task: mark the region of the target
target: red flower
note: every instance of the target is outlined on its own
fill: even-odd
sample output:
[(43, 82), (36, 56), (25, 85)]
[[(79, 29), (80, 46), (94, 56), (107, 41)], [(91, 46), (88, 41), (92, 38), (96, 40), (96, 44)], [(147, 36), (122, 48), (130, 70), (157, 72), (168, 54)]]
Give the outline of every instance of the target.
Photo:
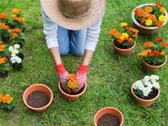
[(159, 36), (154, 39), (158, 42), (162, 41), (162, 37), (159, 37)]
[(150, 55), (153, 56), (157, 57), (158, 55), (159, 57), (160, 52), (158, 50), (154, 50), (152, 51), (151, 51)]

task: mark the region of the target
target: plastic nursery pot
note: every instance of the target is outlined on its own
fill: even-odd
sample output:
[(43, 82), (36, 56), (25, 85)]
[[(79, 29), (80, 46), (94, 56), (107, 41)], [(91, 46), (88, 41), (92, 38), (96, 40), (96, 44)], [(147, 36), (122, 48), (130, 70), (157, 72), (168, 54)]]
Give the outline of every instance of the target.
[[(23, 95), (23, 99), (24, 103), (29, 109), (37, 112), (41, 112), (45, 110), (51, 105), (53, 98), (53, 94), (50, 88), (47, 86), (43, 84), (35, 84), (30, 86), (24, 91)], [(33, 107), (28, 104), (27, 100), (29, 96), (32, 92), (36, 92), (34, 91), (40, 91), (45, 93), (48, 97), (48, 102), (45, 106), (36, 108), (37, 107)]]
[(69, 94), (62, 90), (60, 82), (58, 84), (58, 88), (62, 96), (69, 101), (73, 101), (76, 100), (84, 94), (86, 90), (87, 86), (87, 85), (86, 83), (82, 91), (78, 94)]
[(144, 99), (140, 98), (137, 96), (136, 95), (133, 90), (133, 84), (131, 87), (131, 92), (135, 100), (142, 105), (147, 107), (152, 105), (158, 98), (160, 95), (160, 90), (158, 90), (158, 92), (157, 96), (151, 99)]
[(120, 125), (118, 126), (122, 126), (124, 122), (124, 118), (122, 113), (121, 112), (121, 111), (116, 108), (110, 107), (107, 107), (103, 108), (98, 111), (97, 112), (94, 116), (94, 126), (98, 126), (98, 122), (101, 117), (106, 114), (111, 114), (115, 116), (119, 119), (120, 123)]
[(135, 40), (134, 43), (135, 44), (131, 47), (127, 49), (123, 49), (116, 46), (115, 45), (113, 41), (112, 43), (112, 47), (115, 49), (116, 53), (123, 55), (126, 55), (130, 54), (131, 50), (132, 51), (136, 44)]
[(167, 57), (165, 55), (165, 59), (163, 63), (159, 65), (151, 65), (147, 63), (144, 61), (143, 62), (143, 66), (146, 70), (153, 71), (153, 72), (158, 70), (165, 65), (167, 61)]
[(158, 26), (148, 27), (144, 26), (139, 23), (135, 18), (135, 12), (134, 12), (136, 8), (141, 8), (145, 6), (150, 5), (155, 6), (155, 4), (142, 4), (133, 9), (132, 13), (131, 17), (132, 15), (132, 20), (134, 25), (136, 29), (138, 29), (140, 34), (145, 35), (151, 35), (158, 32), (162, 26), (163, 28), (164, 24), (165, 26), (168, 20), (168, 16), (167, 11), (165, 12), (166, 20), (160, 28), (156, 27)]

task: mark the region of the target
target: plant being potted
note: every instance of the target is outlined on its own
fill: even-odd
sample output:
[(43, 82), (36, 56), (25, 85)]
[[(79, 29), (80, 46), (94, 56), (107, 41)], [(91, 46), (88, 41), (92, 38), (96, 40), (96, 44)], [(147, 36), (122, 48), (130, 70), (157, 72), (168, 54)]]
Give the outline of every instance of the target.
[(11, 52), (11, 54), (10, 61), (13, 69), (17, 71), (21, 70), (22, 68), (22, 63), (24, 56), (20, 51), (20, 45), (18, 44), (14, 44), (14, 45), (9, 47), (9, 52)]
[(136, 7), (132, 12), (132, 19), (135, 26), (138, 30), (139, 30), (140, 34), (145, 35), (151, 35), (159, 31), (159, 29), (165, 25), (166, 25), (166, 24), (168, 20), (168, 15), (166, 10), (164, 6), (161, 2), (158, 1), (154, 4), (142, 4)]
[(112, 107), (105, 107), (103, 108), (98, 111), (97, 112), (94, 116), (94, 126), (122, 126), (124, 122), (124, 118), (122, 113), (121, 112), (121, 111), (116, 108)]
[(120, 33), (117, 29), (110, 29), (109, 33), (112, 37), (113, 38), (112, 43), (113, 48), (114, 48), (117, 53), (125, 55), (130, 53), (133, 48), (135, 47), (136, 43), (135, 39), (139, 38), (138, 37), (138, 32), (140, 32), (136, 29), (128, 25), (128, 24), (124, 22), (119, 25), (123, 28), (122, 29)]
[(138, 56), (143, 58), (143, 64), (144, 68), (150, 71), (155, 71), (159, 70), (162, 66), (164, 66), (167, 60), (166, 54), (167, 56), (168, 52), (168, 42), (164, 41), (162, 37), (157, 37), (156, 36), (155, 41), (151, 42), (153, 41), (148, 41), (143, 44), (143, 45), (145, 49), (146, 50), (144, 50), (138, 54)]
[(13, 97), (9, 94), (3, 94), (5, 93), (0, 92), (0, 108), (5, 110), (6, 111), (10, 111), (14, 109)]
[(160, 86), (158, 82), (159, 78), (159, 76), (155, 75), (149, 75), (151, 76), (146, 75), (144, 78), (133, 83), (132, 87), (131, 88), (131, 92), (137, 102), (145, 106), (149, 106), (152, 105), (155, 100), (158, 99), (158, 98), (160, 94)]
[(10, 66), (8, 62), (8, 52), (5, 45), (1, 42), (3, 41), (0, 41), (0, 77), (4, 78), (8, 76), (8, 73)]
[(66, 82), (62, 83), (61, 84), (59, 81), (58, 88), (60, 92), (63, 96), (65, 98), (70, 101), (73, 101), (79, 98), (79, 97), (83, 95), (86, 90), (87, 84), (86, 84), (81, 88), (79, 90), (79, 86), (80, 86), (77, 81), (76, 75), (75, 74), (71, 74), (70, 73), (69, 78)]
[(37, 112), (42, 112), (46, 110), (51, 104), (53, 100), (53, 94), (51, 89), (47, 86), (43, 84), (34, 84), (30, 86), (24, 91), (23, 96), (23, 101), (26, 106), (27, 107), (31, 110)]

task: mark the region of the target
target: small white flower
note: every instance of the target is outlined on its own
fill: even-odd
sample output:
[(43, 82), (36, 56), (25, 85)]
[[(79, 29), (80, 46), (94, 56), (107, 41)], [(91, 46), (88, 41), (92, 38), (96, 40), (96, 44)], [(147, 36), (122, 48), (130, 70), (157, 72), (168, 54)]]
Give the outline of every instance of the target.
[(20, 47), (20, 45), (18, 44), (14, 44), (14, 48), (17, 49), (21, 48)]
[(20, 52), (16, 49), (13, 49), (12, 52), (12, 54), (18, 54)]
[(155, 75), (151, 75), (150, 78), (152, 82), (155, 81), (159, 80), (159, 76)]
[(18, 64), (22, 62), (22, 59), (20, 57), (16, 56), (16, 61)]
[(148, 76), (146, 76), (142, 79), (143, 83), (145, 83), (149, 81), (150, 80), (150, 76), (146, 75)]
[(144, 85), (150, 88), (154, 87), (153, 86), (151, 82), (147, 82), (145, 83), (144, 84)]
[(157, 82), (153, 82), (153, 86), (155, 89), (159, 89), (160, 87), (159, 83)]
[(15, 57), (11, 57), (10, 60), (12, 64), (16, 63)]
[(152, 91), (150, 87), (144, 87), (144, 89), (142, 91), (144, 96), (148, 96), (151, 91)]
[(15, 57), (17, 55), (13, 53), (12, 52), (11, 57)]
[(134, 82), (133, 87), (133, 89), (136, 89), (134, 90), (139, 89), (139, 85), (142, 85), (142, 81), (138, 80), (139, 81)]
[(7, 49), (11, 52), (12, 52), (14, 48), (11, 46)]

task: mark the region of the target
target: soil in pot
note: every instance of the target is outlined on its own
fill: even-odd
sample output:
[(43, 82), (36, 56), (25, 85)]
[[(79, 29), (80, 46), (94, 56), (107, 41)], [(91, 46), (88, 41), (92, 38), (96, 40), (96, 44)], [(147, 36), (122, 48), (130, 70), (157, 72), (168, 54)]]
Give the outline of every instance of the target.
[(35, 108), (38, 108), (43, 107), (48, 104), (49, 100), (49, 99), (48, 95), (44, 92), (40, 91), (36, 91), (32, 92), (28, 97), (27, 100), (27, 104)]
[[(139, 97), (139, 98), (147, 100), (152, 99), (156, 97), (158, 93), (158, 89), (153, 89), (153, 90), (148, 96), (143, 98), (137, 95), (135, 95)], [(135, 94), (136, 94), (135, 91), (136, 90), (133, 90)]]
[(120, 125), (120, 121), (119, 118), (112, 114), (106, 114), (102, 116), (98, 121), (98, 126), (119, 126)]
[(79, 94), (83, 91), (85, 86), (82, 88), (77, 92), (68, 93), (61, 85), (61, 89), (66, 93), (70, 95), (74, 95)]

